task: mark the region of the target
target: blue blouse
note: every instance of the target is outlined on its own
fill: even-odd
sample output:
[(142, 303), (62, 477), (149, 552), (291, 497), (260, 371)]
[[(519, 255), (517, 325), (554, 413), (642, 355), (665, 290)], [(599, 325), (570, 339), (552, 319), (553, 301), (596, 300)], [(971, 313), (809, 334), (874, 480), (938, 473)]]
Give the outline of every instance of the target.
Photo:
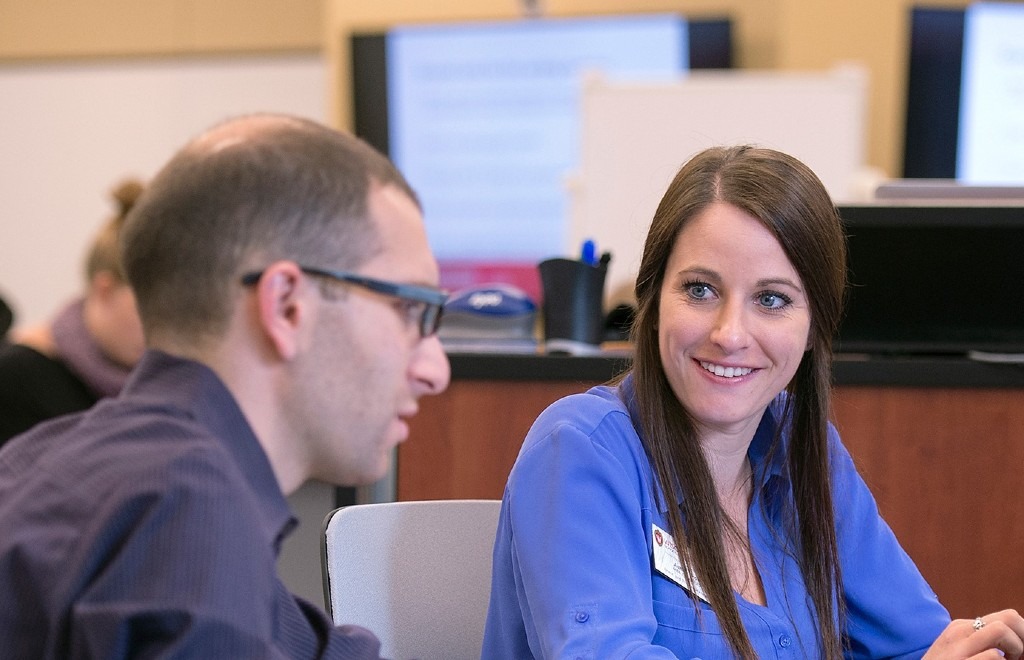
[[(482, 658), (631, 658), (733, 658), (710, 605), (701, 600), (699, 617), (688, 592), (654, 568), (654, 526), (669, 531), (666, 509), (654, 493), (655, 478), (628, 411), (615, 388), (602, 386), (558, 401), (541, 414), (527, 436), (507, 483), (495, 543), (491, 595)], [(859, 658), (920, 658), (951, 619), (879, 514), (876, 504), (830, 424), (838, 542), (843, 574), (849, 656)], [(735, 595), (742, 621), (759, 658), (811, 658), (820, 656), (815, 617), (792, 547), (782, 534), (782, 504), (790, 496), (780, 460), (771, 465), (766, 457), (782, 402), (779, 398), (765, 414), (748, 451), (756, 479), (748, 526), (751, 546), (763, 583), (767, 606), (755, 605)]]

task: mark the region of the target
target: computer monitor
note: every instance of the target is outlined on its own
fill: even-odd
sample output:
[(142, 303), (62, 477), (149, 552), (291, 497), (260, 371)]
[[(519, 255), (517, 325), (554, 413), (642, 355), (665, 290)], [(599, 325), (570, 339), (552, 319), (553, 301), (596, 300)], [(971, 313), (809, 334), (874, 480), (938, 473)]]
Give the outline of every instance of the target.
[(913, 7), (910, 13), (909, 58), (905, 120), (903, 178), (954, 179), (956, 175), (956, 151), (958, 132), (964, 16), (963, 9)]
[(429, 239), (441, 265), (442, 285), (454, 289), (487, 282), (513, 283), (539, 299), (538, 261), (561, 254), (568, 226), (569, 200), (565, 180), (578, 163), (579, 106), (584, 78), (591, 73), (615, 79), (666, 79), (678, 77), (691, 68), (728, 68), (732, 66), (731, 22), (727, 19), (688, 20), (676, 13), (470, 22), (398, 26), (384, 32), (351, 35), (355, 132), (389, 155), (409, 179), (423, 201)]
[(976, 2), (963, 9), (913, 7), (911, 11), (903, 174), (904, 178), (948, 179), (971, 185), (1024, 185), (1024, 40), (1024, 3)]
[(1024, 185), (1024, 2), (980, 2), (969, 6), (965, 12), (956, 176), (959, 181), (972, 184)]
[(974, 351), (1002, 353), (1024, 353), (1024, 262), (1018, 253), (1024, 242), (1024, 206), (982, 205), (850, 205), (839, 207), (849, 238), (849, 274), (851, 285), (846, 313), (841, 325), (837, 347), (842, 352), (877, 354), (964, 354)]

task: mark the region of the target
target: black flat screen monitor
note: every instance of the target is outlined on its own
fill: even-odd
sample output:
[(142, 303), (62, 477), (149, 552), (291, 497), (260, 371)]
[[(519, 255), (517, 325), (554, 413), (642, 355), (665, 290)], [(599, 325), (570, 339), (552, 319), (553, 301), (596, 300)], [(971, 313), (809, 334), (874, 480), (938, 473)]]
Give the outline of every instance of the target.
[(849, 261), (850, 293), (837, 347), (842, 352), (877, 354), (965, 354), (971, 351), (1006, 353), (1024, 353), (1024, 240), (1024, 207), (992, 206), (884, 206), (864, 205), (839, 207), (849, 238)]
[(956, 151), (958, 130), (964, 19), (964, 9), (932, 8), (915, 7), (911, 9), (910, 23), (909, 64), (908, 68), (903, 173), (904, 178), (954, 179), (956, 175)]
[(918, 7), (911, 8), (903, 174), (904, 178), (954, 179), (961, 183), (981, 185), (1024, 185), (1024, 2), (975, 2), (965, 9)]
[(354, 124), (356, 133), (392, 157), (422, 198), (430, 243), (440, 262), (442, 285), (452, 289), (491, 282), (513, 283), (538, 299), (540, 287), (536, 266), (543, 259), (564, 254), (570, 208), (567, 180), (578, 163), (579, 106), (586, 74), (603, 75), (609, 79), (652, 80), (676, 78), (690, 69), (732, 67), (731, 22), (727, 19), (689, 20), (677, 14), (643, 14), (399, 26), (382, 33), (351, 35)]

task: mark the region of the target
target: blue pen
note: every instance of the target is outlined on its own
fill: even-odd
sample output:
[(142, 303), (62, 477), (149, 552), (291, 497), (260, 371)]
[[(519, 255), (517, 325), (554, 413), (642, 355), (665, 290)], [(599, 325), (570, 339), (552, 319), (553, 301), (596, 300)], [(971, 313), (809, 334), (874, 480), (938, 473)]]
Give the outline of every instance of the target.
[(581, 252), (581, 261), (589, 265), (593, 266), (597, 264), (596, 245), (594, 241), (589, 238), (582, 243)]

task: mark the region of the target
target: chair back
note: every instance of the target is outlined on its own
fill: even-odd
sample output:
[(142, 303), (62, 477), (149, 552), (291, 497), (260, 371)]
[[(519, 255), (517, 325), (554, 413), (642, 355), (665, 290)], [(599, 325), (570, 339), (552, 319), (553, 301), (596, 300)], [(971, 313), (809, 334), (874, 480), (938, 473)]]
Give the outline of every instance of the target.
[(369, 628), (382, 642), (381, 656), (401, 660), (412, 658), (454, 660), (479, 658), (490, 592), (493, 543), (501, 504), (500, 500), (439, 500), (352, 505), (332, 511), (325, 520), (322, 550), (325, 602), (335, 624), (356, 624)]

